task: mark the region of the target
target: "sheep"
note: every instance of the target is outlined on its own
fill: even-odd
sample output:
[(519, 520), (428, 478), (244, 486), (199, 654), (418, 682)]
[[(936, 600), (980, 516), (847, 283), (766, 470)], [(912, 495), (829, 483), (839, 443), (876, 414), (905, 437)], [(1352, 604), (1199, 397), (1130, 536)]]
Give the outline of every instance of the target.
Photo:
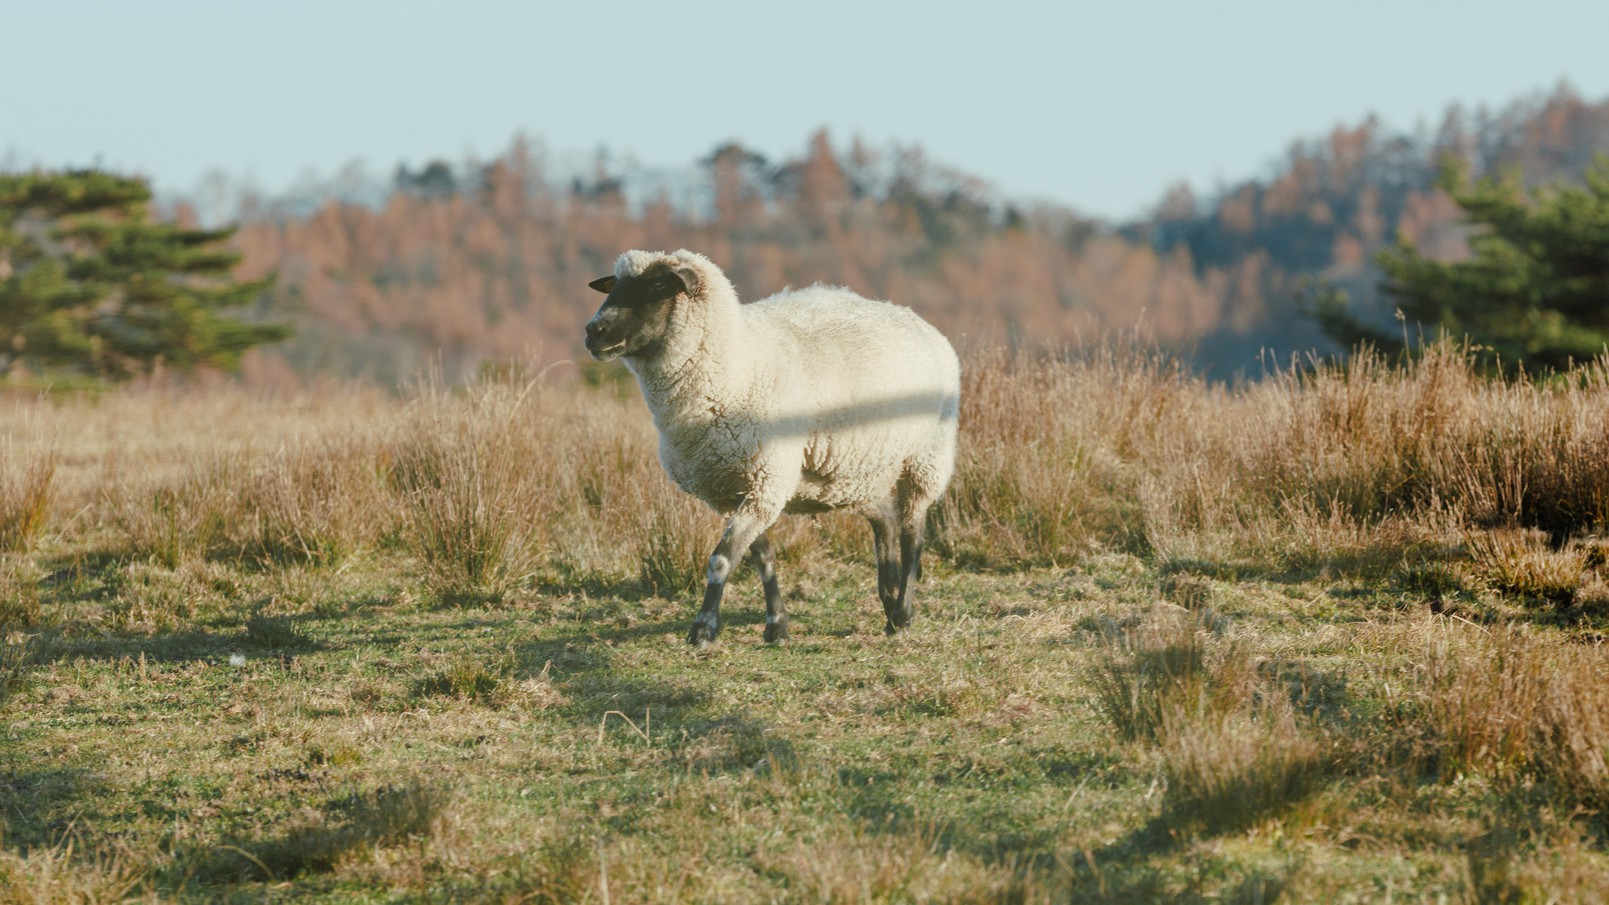
[(773, 547), (765, 532), (783, 515), (846, 509), (867, 517), (874, 532), (878, 591), (890, 635), (912, 622), (928, 508), (943, 494), (954, 469), (960, 393), (960, 366), (953, 347), (943, 335), (909, 308), (863, 298), (847, 289), (819, 284), (743, 304), (723, 271), (705, 256), (684, 250), (669, 253), (632, 250), (619, 255), (612, 273), (588, 284), (608, 296), (585, 327), (585, 348), (599, 362), (618, 358), (635, 375), (660, 436), (659, 461), (676, 484), (727, 518), (724, 531), (708, 562), (703, 605), (687, 639), (702, 648), (718, 636), (720, 603), (731, 568), (751, 549), (762, 579), (766, 609), (765, 642), (788, 641), (788, 616), (778, 588)]

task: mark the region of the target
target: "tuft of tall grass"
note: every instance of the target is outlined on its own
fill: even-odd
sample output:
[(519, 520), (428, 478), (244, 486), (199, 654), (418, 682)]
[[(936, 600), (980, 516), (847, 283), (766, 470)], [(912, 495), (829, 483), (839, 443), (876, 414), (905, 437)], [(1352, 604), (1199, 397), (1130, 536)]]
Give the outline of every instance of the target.
[(245, 461), (242, 454), (219, 452), (209, 461), (199, 463), (170, 482), (164, 482), (145, 492), (135, 488), (117, 495), (112, 505), (115, 520), (133, 554), (169, 569), (176, 569), (186, 560), (205, 556), (216, 551), (240, 518), (238, 494), (244, 482)]
[(0, 554), (11, 552), (25, 552), (30, 548), (47, 523), (53, 498), (52, 484), (57, 468), (57, 460), (54, 453), (17, 457), (7, 454), (8, 463), (0, 464)]
[(0, 703), (4, 703), (13, 694), (24, 687), (29, 682), (29, 672), (39, 658), (39, 643), (37, 639), (28, 637), (8, 637), (0, 638)]
[(716, 518), (703, 504), (671, 487), (662, 480), (650, 483), (642, 489), (632, 533), (627, 537), (636, 551), (639, 578), (648, 592), (667, 597), (695, 592), (704, 585), (706, 561), (716, 542)]
[(1214, 833), (1240, 829), (1299, 802), (1326, 781), (1327, 767), (1320, 742), (1304, 728), (1287, 689), (1265, 675), (1236, 642), (1213, 637), (1203, 613), (1158, 611), (1143, 627), (1130, 632), (1094, 674), (1097, 707), (1125, 741), (1153, 744), (1159, 753), (1165, 782), (1164, 820), (1172, 826)]
[(1241, 829), (1298, 803), (1326, 782), (1328, 769), (1320, 742), (1302, 729), (1288, 697), (1271, 693), (1236, 708), (1193, 714), (1177, 709), (1166, 711), (1158, 738), (1166, 784), (1163, 803), (1164, 813), (1169, 823), (1215, 833)]
[(1564, 803), (1600, 810), (1609, 806), (1609, 663), (1595, 651), (1521, 627), (1505, 627), (1454, 642), (1441, 638), (1429, 652), (1429, 681), (1422, 700), (1436, 767), (1446, 776), (1473, 773), (1501, 780), (1527, 778), (1546, 784)]
[(338, 563), (362, 549), (378, 544), (392, 524), (378, 468), (377, 443), (366, 435), (284, 445), (255, 463), (245, 474), (238, 501), (241, 517), (229, 531), (228, 544), (234, 555), (277, 562), (303, 562), (321, 565)]
[(289, 616), (268, 614), (259, 609), (251, 614), (245, 623), (244, 639), (255, 647), (272, 650), (291, 650), (312, 645), (312, 638)]
[(563, 467), (555, 449), (541, 447), (541, 436), (527, 417), (528, 397), (507, 387), (495, 385), (475, 388), (463, 402), (444, 391), (427, 387), (415, 404), (414, 414), (388, 446), (389, 482), (400, 510), (406, 546), (422, 560), (427, 587), (442, 602), (501, 599), (531, 574), (543, 524), (542, 478)]
[(54, 844), (37, 846), (24, 854), (0, 848), (0, 905), (40, 905), (44, 903), (73, 903), (77, 905), (95, 905), (129, 901), (147, 883), (151, 870), (148, 859), (140, 857), (124, 846), (106, 844), (86, 846), (74, 835), (66, 835)]
[(415, 698), (439, 696), (475, 701), (494, 706), (504, 704), (515, 691), (512, 676), (514, 661), (511, 655), (488, 657), (482, 654), (462, 653), (451, 657), (447, 662), (427, 674), (415, 684), (413, 691)]
[(1545, 532), (1538, 529), (1511, 528), (1471, 533), (1467, 545), (1471, 559), (1478, 572), (1494, 589), (1517, 599), (1547, 603), (1560, 608), (1570, 606), (1587, 577), (1588, 551), (1580, 546), (1552, 549)]
[(1255, 674), (1232, 642), (1214, 640), (1209, 626), (1200, 613), (1176, 614), (1161, 612), (1111, 645), (1092, 677), (1097, 708), (1125, 741), (1158, 742), (1166, 726), (1182, 716), (1194, 716), (1232, 708), (1252, 695)]
[(955, 477), (949, 492), (935, 510), (934, 547), (961, 564), (1014, 567), (1074, 560), (1094, 546), (1110, 546), (1136, 553), (1146, 551), (1135, 490), (1145, 469), (1134, 453), (1154, 443), (1157, 426), (1175, 406), (1184, 403), (1190, 381), (1158, 358), (1127, 350), (1062, 360), (992, 350), (969, 360), (963, 370), (961, 429)]

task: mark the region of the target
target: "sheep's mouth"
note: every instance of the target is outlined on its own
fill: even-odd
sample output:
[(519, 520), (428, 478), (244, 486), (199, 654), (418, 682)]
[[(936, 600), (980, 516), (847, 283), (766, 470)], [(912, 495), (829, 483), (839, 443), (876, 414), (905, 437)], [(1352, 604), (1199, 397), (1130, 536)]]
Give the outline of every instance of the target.
[(595, 360), (604, 361), (619, 357), (624, 351), (626, 343), (622, 341), (602, 348), (595, 348), (591, 342), (587, 343), (588, 351)]

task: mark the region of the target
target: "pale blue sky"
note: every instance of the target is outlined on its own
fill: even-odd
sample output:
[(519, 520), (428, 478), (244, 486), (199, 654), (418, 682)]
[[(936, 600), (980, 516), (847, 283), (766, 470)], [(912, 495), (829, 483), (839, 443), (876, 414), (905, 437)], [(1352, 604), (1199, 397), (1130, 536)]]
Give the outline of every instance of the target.
[(1498, 107), (1567, 79), (1589, 100), (1609, 98), (1609, 3), (1568, 0), (1429, 2), (1366, 0), (1319, 4), (1274, 0), (1078, 2), (880, 3), (869, 0), (538, 3), (477, 0), (396, 2), (169, 0), (110, 2), (6, 0), (0, 7), (0, 161), (51, 166), (101, 164), (152, 176), (160, 192), (185, 192), (213, 167), (278, 192), (310, 170), (328, 176), (354, 158), (385, 175), (399, 162), (500, 153), (520, 129), (558, 153), (607, 146), (652, 166), (683, 166), (730, 138), (775, 157), (798, 154), (812, 131), (824, 125), (842, 147), (857, 133), (873, 144), (919, 144), (933, 159), (985, 179), (1008, 198), (1057, 200), (1091, 214), (1122, 218), (1142, 213), (1176, 180), (1204, 189), (1257, 174), (1292, 142), (1377, 112), (1390, 127), (1437, 121), (1449, 102)]

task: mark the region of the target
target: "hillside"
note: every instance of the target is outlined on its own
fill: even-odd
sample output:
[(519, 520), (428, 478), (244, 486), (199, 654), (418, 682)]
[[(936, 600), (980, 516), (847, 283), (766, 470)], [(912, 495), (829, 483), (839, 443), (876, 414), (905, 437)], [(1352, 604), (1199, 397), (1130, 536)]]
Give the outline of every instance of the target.
[(1377, 252), (1404, 236), (1428, 256), (1452, 260), (1467, 253), (1457, 206), (1434, 185), (1442, 161), (1449, 156), (1465, 161), (1476, 177), (1520, 168), (1531, 185), (1578, 182), (1597, 155), (1609, 154), (1609, 99), (1591, 104), (1563, 85), (1550, 95), (1518, 101), (1498, 112), (1448, 109), (1433, 130), (1422, 126), (1414, 133), (1393, 132), (1372, 118), (1356, 126), (1337, 128), (1326, 137), (1296, 142), (1267, 176), (1226, 187), (1202, 203), (1185, 185), (1172, 189), (1149, 221), (1126, 228), (1124, 234), (1149, 244), (1163, 254), (1187, 252), (1199, 276), (1224, 271), (1244, 274), (1228, 307), (1243, 312), (1260, 311), (1255, 327), (1236, 339), (1288, 350), (1323, 344), (1323, 339), (1296, 303), (1307, 281), (1319, 278), (1348, 291), (1358, 312), (1395, 331), (1390, 303), (1377, 288), (1381, 273), (1372, 263)]

